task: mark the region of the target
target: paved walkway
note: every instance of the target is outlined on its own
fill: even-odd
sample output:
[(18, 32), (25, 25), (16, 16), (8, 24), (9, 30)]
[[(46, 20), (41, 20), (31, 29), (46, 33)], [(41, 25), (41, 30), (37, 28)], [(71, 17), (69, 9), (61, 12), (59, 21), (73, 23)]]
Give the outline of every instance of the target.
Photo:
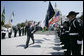
[(35, 40), (35, 44), (32, 44), (32, 40), (30, 40), (29, 47), (26, 49), (24, 49), (26, 41), (27, 36), (26, 38), (26, 36), (22, 36), (20, 37), (18, 36), (14, 38), (15, 37), (9, 38), (8, 38), (1, 40), (1, 55), (64, 55), (64, 51), (66, 51), (66, 49), (63, 49), (60, 47), (64, 46), (59, 44), (61, 43), (59, 37), (57, 35), (53, 35), (51, 32), (51, 35), (38, 34), (34, 34)]

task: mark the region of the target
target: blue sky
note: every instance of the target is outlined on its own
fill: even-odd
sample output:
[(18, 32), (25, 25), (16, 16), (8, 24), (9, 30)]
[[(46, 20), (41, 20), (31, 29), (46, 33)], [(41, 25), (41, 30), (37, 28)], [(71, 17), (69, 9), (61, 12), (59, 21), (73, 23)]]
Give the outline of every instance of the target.
[[(39, 22), (37, 21), (41, 21), (44, 20), (47, 12), (48, 6), (49, 1), (43, 2), (45, 1), (1, 1), (1, 12), (2, 12), (4, 5), (5, 7), (5, 15), (6, 19), (5, 20), (7, 24), (9, 19), (9, 18), (13, 10), (15, 15), (13, 19), (13, 25), (15, 25), (19, 23), (24, 22), (27, 20), (30, 21), (28, 20), (33, 20)], [(83, 12), (83, 1), (51, 1), (51, 3), (54, 9), (55, 7), (55, 2), (57, 6), (57, 10), (58, 9), (61, 11), (62, 15), (66, 15), (65, 16), (71, 11), (75, 11), (80, 13), (79, 16), (81, 15), (81, 12)]]

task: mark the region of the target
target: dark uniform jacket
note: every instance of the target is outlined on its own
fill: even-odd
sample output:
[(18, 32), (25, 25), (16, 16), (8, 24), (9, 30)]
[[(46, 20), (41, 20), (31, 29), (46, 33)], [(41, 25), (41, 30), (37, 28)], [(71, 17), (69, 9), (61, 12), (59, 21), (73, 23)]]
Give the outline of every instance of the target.
[[(78, 33), (77, 38), (76, 36), (76, 40), (82, 40), (83, 35), (82, 37), (83, 33), (83, 25), (82, 21), (76, 18), (74, 19), (70, 22), (69, 29), (69, 33)], [(74, 35), (73, 34), (73, 36), (74, 36)]]

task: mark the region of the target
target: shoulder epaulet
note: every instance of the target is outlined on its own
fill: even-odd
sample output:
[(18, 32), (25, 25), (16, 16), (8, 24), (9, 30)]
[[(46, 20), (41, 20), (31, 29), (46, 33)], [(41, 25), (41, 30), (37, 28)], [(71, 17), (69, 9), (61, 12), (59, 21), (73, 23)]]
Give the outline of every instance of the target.
[(79, 24), (79, 26), (82, 26), (83, 22), (81, 19), (77, 19), (77, 20)]
[(81, 19), (77, 19), (77, 22), (80, 23), (83, 21)]
[(75, 19), (73, 22), (74, 27), (76, 28), (75, 22), (79, 24), (79, 26), (82, 26), (82, 20), (80, 19)]

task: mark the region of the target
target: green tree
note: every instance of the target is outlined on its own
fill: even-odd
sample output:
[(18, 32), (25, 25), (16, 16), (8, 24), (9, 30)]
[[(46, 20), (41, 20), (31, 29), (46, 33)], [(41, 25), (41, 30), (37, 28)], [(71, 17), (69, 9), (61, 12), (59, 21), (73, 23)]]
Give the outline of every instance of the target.
[(20, 23), (16, 25), (18, 26), (18, 27), (22, 25)]
[(21, 23), (21, 25), (19, 26), (24, 27), (25, 25), (25, 23)]
[(3, 10), (1, 16), (1, 26), (4, 26), (5, 24), (5, 7), (3, 7)]

